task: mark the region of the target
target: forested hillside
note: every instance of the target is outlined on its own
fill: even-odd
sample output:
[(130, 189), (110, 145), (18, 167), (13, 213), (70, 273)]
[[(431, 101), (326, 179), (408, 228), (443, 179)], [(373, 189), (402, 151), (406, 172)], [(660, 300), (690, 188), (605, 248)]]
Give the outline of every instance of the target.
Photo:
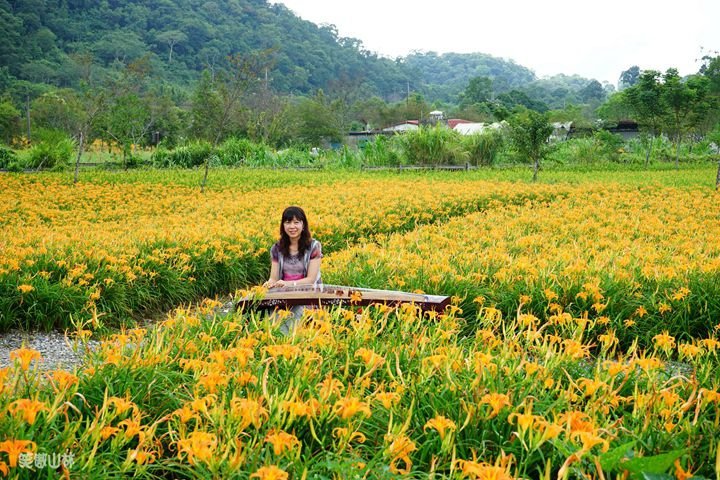
[(267, 59), (267, 83), (276, 92), (306, 95), (344, 83), (367, 96), (377, 95), (387, 101), (395, 101), (405, 97), (408, 86), (429, 101), (455, 102), (471, 78), (484, 75), (492, 79), (494, 92), (500, 93), (526, 86), (537, 79), (532, 71), (511, 61), (484, 54), (451, 54), (419, 53), (395, 60), (381, 57), (365, 49), (359, 40), (340, 36), (333, 25), (317, 25), (301, 19), (281, 4), (271, 4), (264, 0), (143, 0), (120, 1), (56, 0), (0, 0), (0, 73), (0, 90), (7, 91), (21, 83), (23, 92), (31, 91), (39, 95), (45, 86), (74, 88), (89, 77), (100, 77), (141, 58), (147, 59), (154, 80), (183, 90), (193, 85), (205, 69), (212, 71), (221, 67), (227, 55), (262, 51)]
[(72, 147), (99, 142), (120, 147), (124, 163), (132, 160), (135, 147), (161, 144), (169, 148), (203, 141), (202, 152), (210, 152), (224, 141), (241, 138), (272, 147), (340, 145), (347, 133), (384, 128), (411, 120), (426, 121), (432, 110), (442, 110), (447, 117), (489, 123), (520, 118), (529, 111), (541, 112), (549, 122), (573, 122), (577, 128), (589, 129), (633, 119), (648, 135), (673, 138), (676, 159), (683, 139), (701, 139), (717, 125), (718, 55), (705, 56), (699, 74), (681, 78), (675, 68), (662, 72), (632, 66), (619, 74), (621, 89), (567, 72), (539, 79), (529, 67), (483, 53), (453, 53), (415, 52), (402, 58), (389, 59), (367, 50), (359, 39), (341, 37), (333, 25), (317, 25), (299, 18), (285, 6), (264, 0), (126, 0), (0, 0), (0, 70), (0, 142), (13, 147), (66, 144), (62, 161), (49, 161), (42, 150), (25, 163), (8, 154), (0, 158), (0, 168), (10, 165), (48, 168), (67, 163)]
[(491, 78), (493, 82), (493, 88), (495, 92), (502, 93), (515, 88), (520, 88), (535, 80), (535, 74), (530, 70), (511, 61), (481, 53), (463, 54), (451, 53), (440, 55), (433, 52), (427, 53), (415, 53), (406, 57), (403, 62), (410, 70), (429, 98), (439, 99), (443, 101), (455, 101), (458, 94), (467, 86), (470, 79), (478, 76)]
[(342, 75), (358, 79), (375, 92), (387, 97), (405, 85), (406, 78), (403, 69), (393, 61), (378, 58), (361, 48), (356, 40), (339, 37), (332, 26), (320, 27), (298, 18), (282, 5), (271, 5), (263, 0), (177, 1), (160, 0), (132, 1), (35, 0), (9, 1), (3, 0), (0, 4), (4, 37), (11, 41), (0, 43), (0, 64), (7, 66), (7, 73), (19, 79), (59, 86), (75, 86), (83, 76), (82, 65), (92, 61), (105, 70), (147, 56), (153, 67), (153, 74), (164, 81), (183, 86), (198, 78), (199, 71), (215, 68), (227, 56), (236, 53), (263, 50), (269, 52), (271, 84), (277, 91), (305, 93), (327, 86), (330, 81)]

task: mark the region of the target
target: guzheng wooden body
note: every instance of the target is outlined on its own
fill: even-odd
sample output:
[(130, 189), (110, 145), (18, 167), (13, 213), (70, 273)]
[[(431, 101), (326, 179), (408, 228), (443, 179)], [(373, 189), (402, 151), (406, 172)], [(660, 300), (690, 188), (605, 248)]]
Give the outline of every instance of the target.
[(344, 305), (365, 306), (377, 303), (394, 306), (404, 303), (413, 303), (423, 310), (443, 311), (450, 302), (450, 297), (446, 296), (420, 294), (396, 291), (361, 288), (333, 285), (303, 285), (294, 287), (273, 288), (258, 296), (252, 294), (237, 300), (236, 305), (237, 309), (263, 309), (288, 308), (298, 305), (308, 305), (323, 306)]

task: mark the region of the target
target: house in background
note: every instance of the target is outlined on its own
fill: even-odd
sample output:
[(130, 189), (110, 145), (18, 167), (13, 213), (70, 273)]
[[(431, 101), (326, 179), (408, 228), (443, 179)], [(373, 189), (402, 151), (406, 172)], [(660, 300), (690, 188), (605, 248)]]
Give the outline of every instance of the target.
[(473, 122), (466, 122), (457, 124), (453, 129), (463, 135), (468, 135), (479, 134), (491, 130), (498, 130), (506, 127), (509, 124), (505, 121), (500, 122), (489, 123)]
[(443, 112), (439, 110), (435, 110), (430, 112), (429, 112), (427, 117), (420, 120), (408, 120), (402, 123), (396, 124), (382, 129), (383, 132), (395, 132), (399, 133), (416, 130), (421, 126), (433, 126), (438, 125), (445, 126), (451, 129), (455, 129), (457, 125), (471, 123), (469, 120), (454, 118), (446, 119)]
[[(624, 120), (619, 120), (616, 124), (606, 125), (599, 124), (594, 126), (577, 126), (572, 122), (568, 122), (564, 124), (556, 123), (552, 124), (556, 128), (551, 138), (555, 140), (567, 140), (573, 138), (588, 138), (593, 136), (597, 131), (602, 130), (621, 136), (626, 142), (638, 137), (640, 133), (638, 124), (635, 120), (626, 119)], [(559, 127), (565, 126), (564, 130)]]
[(605, 128), (612, 133), (622, 136), (625, 141), (631, 140), (638, 137), (640, 135), (639, 126), (637, 122), (633, 120), (626, 119), (618, 121), (614, 127)]
[(402, 123), (393, 125), (382, 129), (383, 132), (395, 132), (400, 133), (409, 131), (418, 130), (419, 128), (419, 120), (408, 120)]
[(564, 141), (569, 139), (571, 132), (573, 128), (573, 121), (569, 121), (567, 122), (554, 122), (551, 124), (553, 127), (553, 131), (548, 140), (555, 141)]

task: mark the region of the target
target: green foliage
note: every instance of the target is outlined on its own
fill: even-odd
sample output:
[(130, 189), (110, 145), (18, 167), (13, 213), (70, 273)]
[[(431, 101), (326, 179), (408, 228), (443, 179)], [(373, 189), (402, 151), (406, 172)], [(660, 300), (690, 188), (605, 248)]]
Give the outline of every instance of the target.
[(470, 80), (468, 85), (460, 95), (460, 107), (473, 104), (480, 104), (489, 101), (492, 97), (493, 92), (492, 87), (492, 80), (488, 77), (475, 77)]
[(579, 93), (580, 98), (585, 102), (591, 102), (593, 101), (598, 102), (604, 100), (606, 96), (606, 93), (601, 84), (596, 80), (591, 80)]
[(662, 101), (662, 91), (661, 76), (659, 72), (652, 70), (642, 72), (637, 83), (623, 92), (626, 100), (633, 114), (635, 120), (644, 128), (649, 131), (654, 135), (660, 132), (662, 123), (662, 118), (667, 113)]
[(453, 101), (456, 95), (466, 87), (473, 77), (487, 77), (491, 79), (493, 88), (496, 92), (505, 92), (514, 88), (518, 88), (537, 79), (532, 71), (511, 61), (480, 53), (461, 54), (457, 53), (448, 53), (440, 55), (434, 52), (410, 54), (403, 59), (403, 65), (407, 66), (410, 72), (418, 72), (420, 76), (414, 80), (413, 90), (419, 90), (427, 97), (444, 101)]
[(0, 99), (0, 141), (10, 143), (19, 130), (20, 120), (20, 112), (9, 99)]
[[(272, 48), (272, 62), (268, 77), (269, 88), (279, 92), (308, 95), (320, 88), (330, 92), (332, 84), (342, 77), (357, 79), (357, 90), (393, 101), (398, 100), (398, 92), (406, 92), (408, 81), (412, 90), (432, 101), (453, 102), (473, 77), (486, 77), (492, 79), (494, 90), (499, 93), (522, 88), (538, 80), (532, 71), (511, 61), (481, 53), (459, 54), (416, 53), (397, 61), (371, 53), (356, 39), (341, 37), (332, 25), (319, 26), (301, 19), (280, 3), (252, 0), (206, 2), (202, 0), (181, 0), (169, 3), (133, 0), (124, 2), (70, 2), (61, 5), (50, 2), (35, 5), (25, 2), (11, 8), (0, 8), (0, 37), (5, 40), (0, 47), (0, 65), (7, 66), (8, 76), (33, 83), (76, 88), (81, 84), (111, 75), (118, 65), (125, 65), (143, 57), (150, 58), (154, 68), (154, 81), (170, 83), (175, 89), (187, 92), (205, 68), (217, 73), (222, 70), (222, 59), (239, 52), (247, 52)], [(545, 102), (559, 84), (553, 79), (535, 90), (546, 98), (527, 92), (532, 97)], [(571, 97), (579, 89), (573, 84), (570, 89)], [(561, 105), (564, 97), (553, 101)]]
[(54, 129), (63, 131), (70, 135), (75, 134), (79, 125), (82, 121), (84, 116), (83, 107), (77, 92), (69, 89), (63, 89), (55, 91), (48, 92), (33, 100), (31, 106), (31, 116), (34, 127)]
[(361, 148), (362, 161), (365, 166), (395, 166), (400, 164), (400, 155), (396, 147), (397, 142), (392, 141), (392, 139), (384, 135), (377, 135), (370, 141), (365, 142)]
[(191, 104), (190, 115), (191, 122), (189, 130), (193, 138), (213, 141), (218, 135), (218, 127), (226, 120), (223, 116), (223, 100), (221, 94), (218, 89), (217, 83), (211, 77), (208, 71), (205, 71), (196, 85)]
[(402, 151), (402, 156), (407, 164), (422, 165), (457, 165), (465, 163), (468, 159), (468, 153), (462, 146), (459, 133), (442, 126), (438, 126), (430, 128), (424, 127), (415, 131), (411, 131), (395, 137)]
[(552, 151), (548, 153), (548, 160), (564, 165), (590, 165), (608, 163), (642, 163), (644, 156), (645, 147), (638, 139), (627, 142), (619, 135), (610, 132), (606, 130), (598, 130), (589, 138), (575, 138), (556, 144)]
[(601, 156), (610, 161), (616, 162), (619, 161), (621, 153), (623, 153), (624, 140), (620, 135), (614, 134), (606, 130), (600, 130), (594, 133), (593, 139), (594, 143), (598, 146), (598, 150)]
[(472, 164), (478, 166), (490, 166), (496, 163), (497, 158), (505, 146), (506, 142), (505, 136), (503, 132), (499, 130), (489, 130), (482, 133), (468, 136), (462, 138), (462, 142), (468, 154), (468, 161)]
[(17, 156), (15, 152), (10, 148), (4, 145), (0, 144), (0, 168), (6, 168), (10, 165), (17, 162)]
[(35, 132), (35, 141), (28, 154), (28, 156), (26, 168), (39, 169), (61, 169), (70, 163), (75, 147), (73, 140), (64, 132), (58, 130), (44, 129), (40, 129)]
[(162, 147), (157, 149), (153, 154), (151, 160), (154, 166), (164, 168), (191, 168), (200, 166), (212, 155), (213, 151), (212, 145), (206, 141), (194, 141), (178, 147), (172, 150), (168, 150)]
[(562, 165), (591, 165), (599, 162), (600, 158), (598, 153), (597, 144), (593, 138), (574, 138), (557, 144), (551, 153), (549, 153), (547, 161)]
[[(545, 105), (551, 109), (560, 109), (571, 104), (579, 105), (587, 102), (582, 93), (585, 88), (594, 81), (590, 79), (575, 75), (558, 74), (553, 76), (536, 80), (520, 88), (528, 97)], [(604, 93), (606, 87), (601, 87)]]
[(525, 91), (514, 89), (510, 91), (497, 96), (497, 102), (508, 110), (512, 110), (519, 106), (524, 108), (541, 112), (546, 112), (550, 109), (543, 101), (531, 98)]
[(267, 164), (270, 153), (266, 145), (256, 143), (244, 138), (230, 138), (223, 143), (218, 149), (218, 154), (221, 164), (227, 166), (239, 166), (243, 165), (252, 166), (261, 166)]
[(596, 111), (597, 116), (608, 124), (617, 124), (619, 121), (631, 118), (633, 113), (625, 92), (617, 92), (609, 97)]
[(640, 69), (636, 64), (621, 73), (619, 80), (620, 89), (622, 89), (633, 86), (638, 82), (640, 75)]
[(512, 142), (519, 155), (534, 163), (534, 171), (533, 180), (537, 178), (540, 162), (549, 151), (548, 138), (554, 129), (548, 122), (547, 116), (532, 110), (516, 115), (511, 122), (511, 135)]
[(341, 122), (335, 110), (321, 89), (313, 98), (308, 98), (302, 99), (296, 107), (294, 112), (297, 129), (296, 136), (300, 141), (313, 146), (319, 146), (324, 142), (335, 142), (340, 141), (343, 133), (340, 127)]
[(4, 41), (0, 47), (0, 64), (8, 66), (10, 74), (22, 80), (76, 86), (90, 76), (75, 52), (93, 52), (97, 64), (92, 76), (102, 76), (119, 64), (126, 64), (148, 55), (157, 67), (157, 77), (184, 88), (206, 67), (218, 71), (221, 60), (231, 54), (274, 47), (272, 86), (280, 91), (306, 93), (325, 87), (343, 71), (351, 78), (362, 78), (365, 87), (384, 96), (395, 91), (404, 83), (407, 76), (405, 68), (390, 59), (380, 58), (363, 49), (359, 40), (340, 38), (332, 26), (319, 26), (301, 19), (281, 4), (252, 0), (208, 2), (197, 0), (182, 0), (170, 3), (132, 1), (124, 2), (70, 2), (61, 6), (53, 4), (32, 5), (26, 2), (12, 8), (0, 8), (0, 33)]
[(316, 158), (312, 156), (310, 152), (307, 148), (299, 147), (292, 147), (276, 152), (273, 158), (273, 166), (294, 167), (308, 167), (316, 164)]

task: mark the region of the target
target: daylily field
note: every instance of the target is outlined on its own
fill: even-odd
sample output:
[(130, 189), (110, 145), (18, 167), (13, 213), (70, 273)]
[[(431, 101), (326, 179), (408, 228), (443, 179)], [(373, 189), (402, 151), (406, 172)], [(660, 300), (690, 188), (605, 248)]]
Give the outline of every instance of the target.
[[(720, 477), (720, 194), (712, 188), (713, 168), (686, 168), (680, 171), (546, 172), (539, 183), (528, 183), (528, 172), (385, 173), (231, 170), (214, 172), (209, 189), (200, 194), (198, 172), (89, 173), (75, 186), (62, 174), (0, 175), (0, 329), (62, 329), (74, 348), (88, 353), (82, 366), (71, 371), (47, 367), (40, 353), (25, 347), (10, 353), (13, 365), (0, 371), (0, 474), (14, 478), (240, 478), (244, 479), (479, 478), (687, 479)], [(277, 319), (250, 312), (219, 315), (216, 306), (264, 281), (270, 268), (268, 251), (277, 234), (280, 213), (290, 203), (304, 207), (324, 252), (322, 275), (326, 283), (451, 295), (454, 303), (443, 313), (422, 313), (414, 305), (354, 307), (310, 311), (292, 336), (281, 335)]]

